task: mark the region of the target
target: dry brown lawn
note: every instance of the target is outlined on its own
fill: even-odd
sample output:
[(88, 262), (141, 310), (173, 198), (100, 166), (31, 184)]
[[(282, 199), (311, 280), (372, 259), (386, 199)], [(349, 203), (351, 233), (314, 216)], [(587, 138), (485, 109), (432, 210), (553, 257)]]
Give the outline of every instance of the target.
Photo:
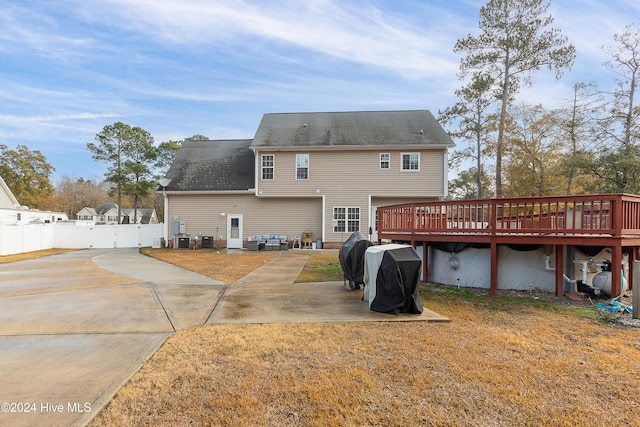
[(212, 250), (208, 249), (192, 250), (185, 250), (142, 248), (141, 253), (184, 268), (229, 284), (234, 282), (259, 267), (272, 260), (278, 256), (278, 252), (247, 252), (227, 254), (225, 250)]
[[(240, 325), (217, 325), (197, 327), (175, 333), (121, 390), (107, 408), (93, 421), (96, 426), (157, 425), (284, 426), (493, 426), (536, 425), (563, 426), (640, 425), (640, 330), (603, 322), (591, 307), (573, 308), (521, 298), (492, 297), (427, 285), (422, 287), (423, 305), (451, 319), (451, 323), (396, 322)], [(193, 251), (189, 263), (203, 262), (217, 275), (233, 258)], [(257, 265), (262, 265), (264, 253), (252, 253)], [(245, 258), (236, 258), (249, 265)]]
[(67, 252), (74, 251), (74, 249), (48, 249), (44, 250), (41, 250), (23, 253), (10, 255), (0, 256), (0, 264), (13, 262), (30, 259), (38, 258), (46, 256), (54, 255)]

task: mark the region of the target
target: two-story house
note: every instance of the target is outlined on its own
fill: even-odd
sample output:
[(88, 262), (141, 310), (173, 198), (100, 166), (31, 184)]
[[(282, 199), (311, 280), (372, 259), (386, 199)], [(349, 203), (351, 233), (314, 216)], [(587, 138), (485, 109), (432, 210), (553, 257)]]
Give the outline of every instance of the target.
[[(376, 239), (376, 207), (386, 205), (414, 201), (438, 200), (446, 196), (448, 149), (454, 146), (451, 139), (428, 110), (410, 111), (385, 111), (265, 114), (252, 140), (185, 141), (167, 175), (168, 184), (159, 190), (165, 194), (165, 217), (168, 223), (183, 223), (179, 231), (191, 236), (208, 235), (225, 241), (229, 248), (242, 248), (248, 236), (259, 234), (287, 235), (290, 240), (310, 229), (314, 239), (321, 239), (325, 248), (338, 247), (354, 230)], [(170, 239), (177, 230), (171, 225), (168, 232)]]

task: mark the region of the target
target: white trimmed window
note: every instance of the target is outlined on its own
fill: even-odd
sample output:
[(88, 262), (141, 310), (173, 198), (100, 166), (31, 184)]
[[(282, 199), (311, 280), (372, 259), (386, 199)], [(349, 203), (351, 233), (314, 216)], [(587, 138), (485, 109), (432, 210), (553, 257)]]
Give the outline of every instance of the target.
[(360, 230), (360, 207), (333, 207), (333, 225), (334, 223), (333, 232), (354, 232)]
[(296, 180), (307, 180), (309, 177), (309, 154), (296, 154)]
[(261, 159), (262, 175), (261, 173), (262, 180), (273, 180), (274, 178), (275, 155), (271, 154), (266, 155), (262, 155)]
[(390, 169), (390, 153), (380, 153), (379, 158), (380, 162), (379, 165), (380, 169)]
[(420, 153), (403, 153), (401, 156), (401, 171), (420, 171)]

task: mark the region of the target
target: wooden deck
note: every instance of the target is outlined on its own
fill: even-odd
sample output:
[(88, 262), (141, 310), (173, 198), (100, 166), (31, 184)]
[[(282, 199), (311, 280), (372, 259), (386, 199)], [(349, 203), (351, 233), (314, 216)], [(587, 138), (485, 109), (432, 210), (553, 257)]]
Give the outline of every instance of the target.
[[(623, 251), (629, 252), (635, 261), (638, 257), (638, 247), (640, 243), (640, 196), (624, 194), (566, 196), (442, 201), (395, 205), (378, 208), (378, 241), (386, 240), (410, 242), (414, 247), (419, 243), (423, 243), (425, 261), (429, 242), (454, 242), (487, 243), (491, 249), (491, 293), (495, 295), (497, 288), (497, 246), (503, 244), (523, 244), (554, 245), (556, 256), (556, 294), (563, 294), (563, 275), (564, 247), (568, 245), (611, 247), (613, 265), (621, 265)], [(618, 295), (620, 291), (620, 268), (612, 268), (612, 294)], [(428, 270), (424, 267), (424, 278), (428, 277)], [(630, 287), (633, 281), (629, 278)]]

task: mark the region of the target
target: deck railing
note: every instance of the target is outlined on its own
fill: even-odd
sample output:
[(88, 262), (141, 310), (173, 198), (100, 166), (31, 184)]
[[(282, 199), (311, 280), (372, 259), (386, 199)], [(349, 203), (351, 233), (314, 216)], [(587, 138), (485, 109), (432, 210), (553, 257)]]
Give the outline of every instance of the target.
[(440, 201), (387, 206), (378, 208), (378, 226), (381, 237), (387, 234), (464, 234), (487, 235), (517, 234), (552, 235), (605, 235), (615, 237), (627, 235), (640, 235), (640, 196), (621, 194), (608, 194), (604, 195), (565, 196)]

